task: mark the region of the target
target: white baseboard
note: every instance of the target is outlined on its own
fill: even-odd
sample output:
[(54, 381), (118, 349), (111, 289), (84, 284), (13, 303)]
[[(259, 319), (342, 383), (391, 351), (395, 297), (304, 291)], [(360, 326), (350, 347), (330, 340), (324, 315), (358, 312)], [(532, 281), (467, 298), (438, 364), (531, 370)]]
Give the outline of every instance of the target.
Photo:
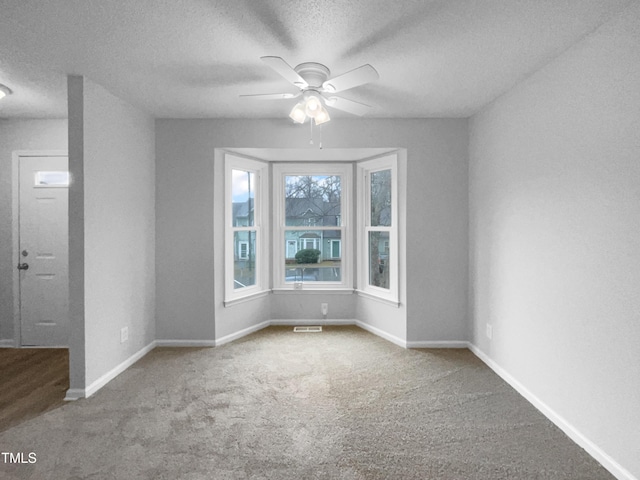
[(215, 341), (215, 346), (220, 346), (233, 341), (250, 334), (267, 327), (272, 323), (268, 320), (255, 325), (254, 325), (233, 333), (217, 339)]
[(156, 347), (156, 341), (153, 341), (109, 371), (97, 379), (84, 389), (71, 389), (67, 390), (65, 398), (66, 401), (76, 400), (80, 398), (89, 398), (108, 383)]
[(75, 401), (85, 397), (85, 389), (68, 389), (65, 396), (64, 401)]
[(639, 480), (634, 475), (623, 467), (604, 451), (584, 435), (576, 428), (529, 390), (475, 345), (469, 342), (468, 347), (473, 353), (542, 413), (552, 422), (595, 459), (606, 469), (619, 480)]
[(0, 339), (0, 348), (14, 348), (15, 346), (15, 341), (12, 339)]
[(406, 341), (406, 348), (444, 348), (461, 349), (465, 349), (469, 347), (469, 343), (466, 341)]
[(361, 328), (380, 337), (393, 343), (403, 348), (407, 348), (407, 341), (386, 332), (376, 327), (374, 327), (359, 320), (356, 320), (356, 325)]
[(216, 345), (215, 340), (172, 340), (165, 339), (161, 340), (156, 340), (156, 346), (159, 347), (215, 347)]
[[(578, 445), (586, 451), (614, 476), (620, 480), (640, 480), (563, 418), (487, 355), (472, 343), (464, 341), (407, 341), (361, 321), (353, 319), (319, 320), (300, 320), (277, 319), (266, 321), (214, 340), (157, 340), (151, 343), (105, 374), (95, 381), (85, 389), (68, 389), (64, 401), (71, 401), (91, 396), (110, 381), (132, 365), (157, 346), (188, 347), (210, 347), (223, 345), (272, 325), (355, 325), (403, 348), (468, 348), (482, 361), (565, 433)], [(13, 347), (13, 340), (0, 340), (0, 347)]]
[(327, 326), (334, 325), (356, 325), (356, 319), (273, 319), (269, 322), (270, 325), (285, 326), (296, 326), (298, 325), (303, 326), (316, 325), (320, 326), (327, 325)]

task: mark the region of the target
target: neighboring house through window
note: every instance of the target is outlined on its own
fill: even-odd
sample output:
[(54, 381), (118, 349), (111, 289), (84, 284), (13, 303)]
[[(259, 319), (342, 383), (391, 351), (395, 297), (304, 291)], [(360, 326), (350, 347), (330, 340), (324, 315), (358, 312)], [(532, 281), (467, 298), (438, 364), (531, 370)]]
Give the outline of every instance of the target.
[(349, 255), (344, 256), (340, 245), (344, 242), (351, 242), (353, 228), (349, 221), (349, 212), (352, 207), (351, 182), (353, 167), (351, 163), (337, 164), (317, 163), (311, 164), (277, 163), (273, 169), (274, 224), (276, 243), (273, 253), (274, 263), (274, 288), (284, 290), (299, 288), (305, 283), (305, 288), (320, 289), (352, 289), (353, 272), (347, 259)]
[[(398, 206), (397, 155), (393, 154), (358, 162), (329, 163), (321, 162), (306, 163), (274, 162), (270, 180), (268, 163), (227, 154), (225, 158), (226, 192), (225, 219), (226, 225), (225, 304), (268, 291), (307, 289), (320, 290), (353, 290), (356, 277), (358, 293), (399, 304)], [(357, 196), (352, 191), (354, 170), (357, 175)], [(269, 198), (273, 200), (273, 209), (268, 209)], [(265, 221), (272, 210), (272, 222)], [(357, 212), (357, 219), (352, 219), (352, 212)], [(353, 272), (354, 256), (357, 270)]]
[(267, 267), (268, 263), (268, 226), (264, 220), (268, 199), (268, 164), (228, 154), (225, 158), (225, 169), (227, 198), (225, 220), (226, 226), (226, 258), (234, 260), (225, 262), (225, 303), (262, 292), (268, 289)]

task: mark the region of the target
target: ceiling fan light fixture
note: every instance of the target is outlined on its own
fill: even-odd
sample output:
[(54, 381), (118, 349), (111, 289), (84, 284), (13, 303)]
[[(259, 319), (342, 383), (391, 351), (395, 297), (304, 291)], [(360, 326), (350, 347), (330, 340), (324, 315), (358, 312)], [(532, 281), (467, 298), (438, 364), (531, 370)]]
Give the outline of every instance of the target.
[(314, 94), (309, 94), (305, 99), (305, 112), (308, 117), (314, 118), (320, 112), (323, 107), (322, 103), (319, 97)]
[(289, 116), (295, 123), (299, 123), (301, 124), (305, 122), (306, 118), (305, 106), (304, 102), (299, 102), (294, 106), (289, 115)]
[(2, 84), (0, 84), (0, 99), (4, 98), (4, 97), (9, 95), (13, 92), (9, 88)]
[(315, 125), (320, 125), (329, 121), (330, 121), (330, 117), (328, 112), (325, 108), (321, 106), (319, 111), (314, 118)]

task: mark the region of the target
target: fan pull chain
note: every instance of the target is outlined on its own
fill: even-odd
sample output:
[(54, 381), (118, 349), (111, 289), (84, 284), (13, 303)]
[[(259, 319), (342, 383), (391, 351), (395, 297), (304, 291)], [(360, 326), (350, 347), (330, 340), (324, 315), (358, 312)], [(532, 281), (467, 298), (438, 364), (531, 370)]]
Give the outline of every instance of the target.
[(313, 120), (311, 119), (309, 119), (310, 123), (310, 145), (313, 145)]
[(322, 132), (323, 130), (322, 123), (319, 127), (319, 149), (321, 149), (323, 148), (322, 143)]

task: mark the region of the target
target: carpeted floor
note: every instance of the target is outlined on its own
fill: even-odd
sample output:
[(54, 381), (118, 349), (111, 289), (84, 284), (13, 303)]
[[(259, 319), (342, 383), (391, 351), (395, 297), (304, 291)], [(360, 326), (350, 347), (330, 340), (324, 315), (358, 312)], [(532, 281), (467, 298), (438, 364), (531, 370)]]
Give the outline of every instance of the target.
[(1, 452), (35, 452), (37, 463), (16, 465), (0, 464), (0, 478), (49, 480), (106, 479), (393, 479), (613, 479), (611, 475), (467, 350), (405, 350), (355, 327), (326, 327), (323, 333), (292, 333), (291, 328), (271, 327), (232, 343), (212, 349), (156, 349), (89, 399), (71, 403), (0, 433)]

